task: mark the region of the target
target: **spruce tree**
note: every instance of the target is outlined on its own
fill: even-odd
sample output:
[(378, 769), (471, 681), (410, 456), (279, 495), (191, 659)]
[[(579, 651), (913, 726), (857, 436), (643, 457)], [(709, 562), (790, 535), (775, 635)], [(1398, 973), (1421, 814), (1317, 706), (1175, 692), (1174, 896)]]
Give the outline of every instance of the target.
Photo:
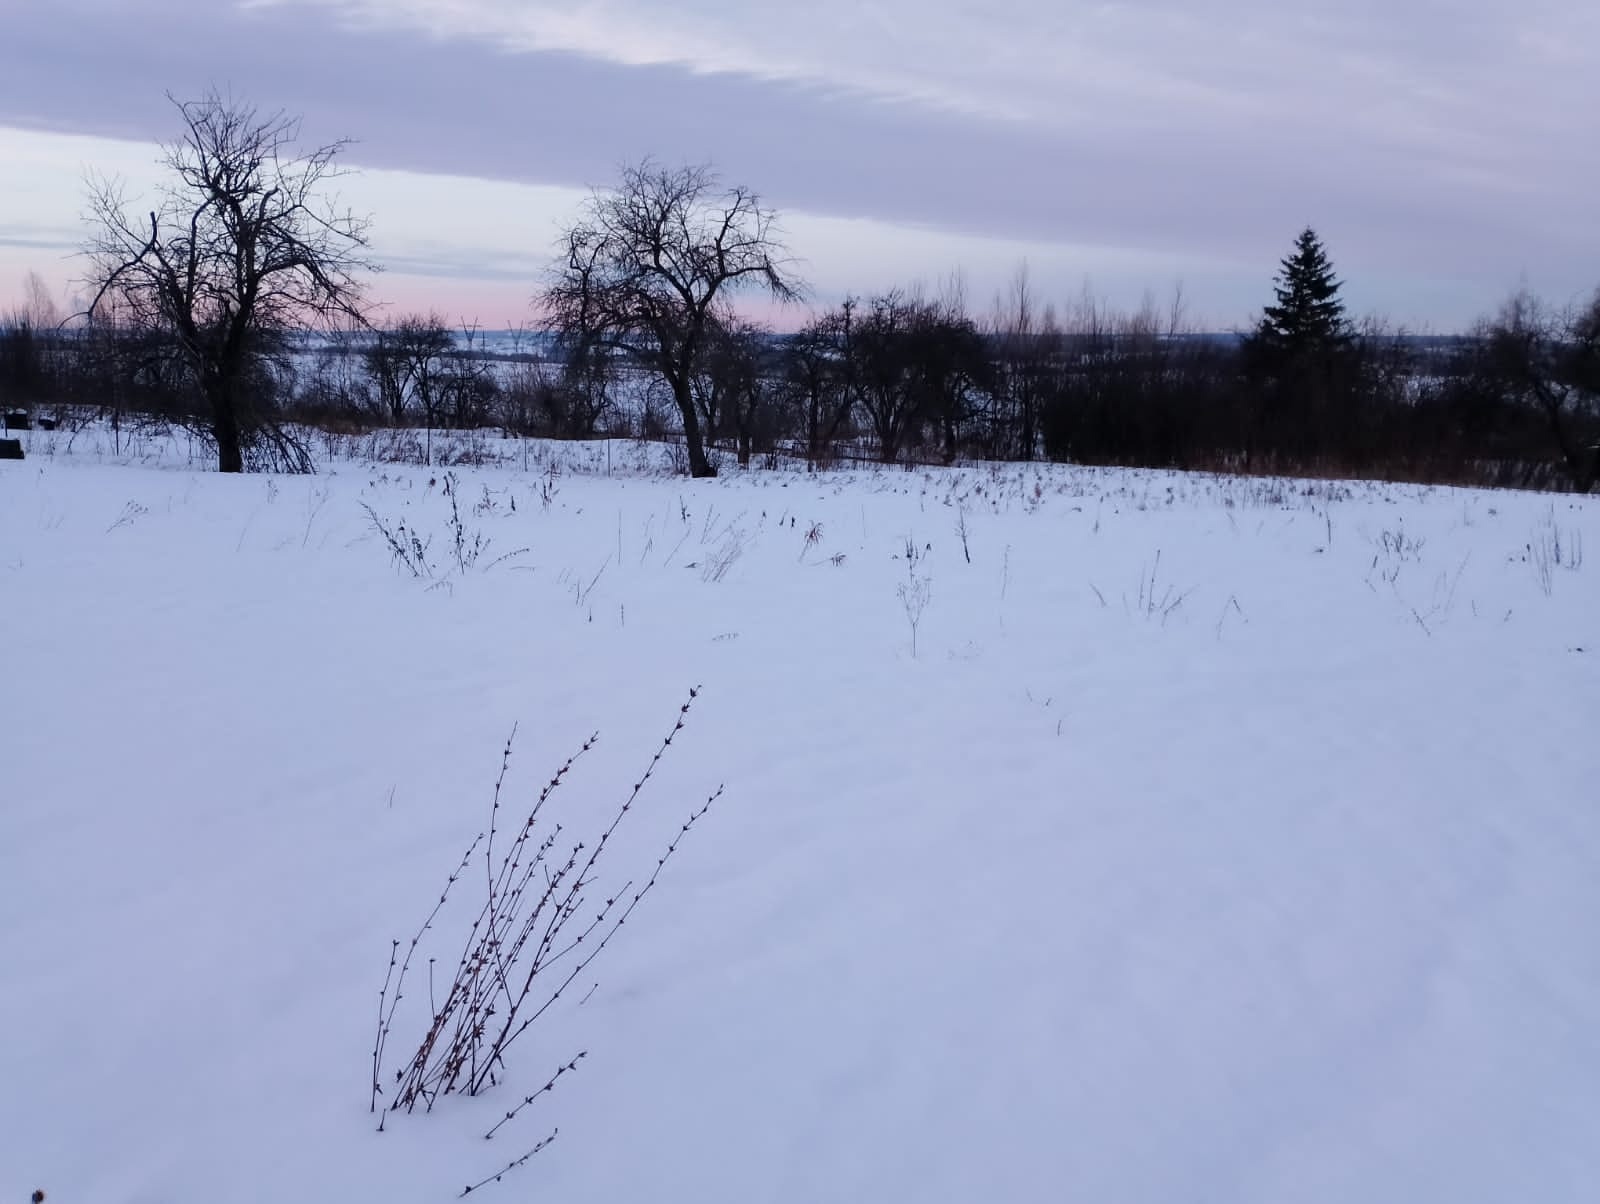
[(1316, 233), (1308, 226), (1297, 238), (1294, 252), (1282, 261), (1275, 285), (1277, 304), (1265, 307), (1256, 335), (1258, 342), (1266, 349), (1292, 357), (1340, 348), (1350, 340), (1343, 302), (1338, 296), (1341, 284)]

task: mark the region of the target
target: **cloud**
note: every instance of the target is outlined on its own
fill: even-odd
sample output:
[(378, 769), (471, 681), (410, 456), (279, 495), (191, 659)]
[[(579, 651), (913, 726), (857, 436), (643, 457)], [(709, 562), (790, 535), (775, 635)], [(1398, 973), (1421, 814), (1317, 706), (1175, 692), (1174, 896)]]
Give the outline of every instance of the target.
[[(1483, 0), (1347, 0), (1337, 5), (1290, 0), (1152, 0), (1137, 4), (1052, 0), (992, 0), (982, 5), (906, 0), (809, 0), (804, 4), (752, 4), (728, 0), (591, 0), (581, 3), (540, 0), (246, 0), (245, 9), (331, 13), (349, 30), (422, 32), (435, 41), (477, 42), (510, 51), (563, 52), (627, 66), (668, 66), (787, 82), (1019, 122), (1060, 133), (1101, 128), (1190, 129), (1244, 122), (1247, 129), (1362, 132), (1385, 144), (1437, 151), (1434, 139), (1450, 138), (1460, 154), (1516, 151), (1496, 136), (1514, 128), (1566, 129), (1577, 115), (1538, 102), (1576, 93), (1593, 97), (1600, 15), (1569, 0), (1528, 0), (1514, 7)], [(1521, 103), (1508, 107), (1504, 93), (1485, 84), (1514, 82), (1522, 89)]]
[[(399, 310), (435, 308), (504, 326), (528, 319), (528, 299), (548, 271), (563, 223), (571, 219), (586, 195), (581, 189), (363, 168), (338, 180), (340, 204), (374, 216), (372, 256), (387, 268), (375, 289)], [(1094, 277), (1115, 301), (1133, 303), (1146, 282), (1166, 283), (1176, 274), (1213, 282), (1230, 266), (1195, 256), (1151, 255), (1128, 249), (1065, 245), (958, 234), (932, 227), (812, 214), (801, 210), (783, 214), (782, 233), (799, 258), (798, 271), (812, 283), (815, 304), (833, 304), (849, 293), (870, 293), (913, 282), (934, 287), (949, 274), (962, 270), (979, 309), (1024, 259), (1031, 262), (1035, 280), (1075, 295), (1084, 276)], [(79, 267), (71, 261), (86, 229), (71, 217), (80, 208), (87, 163), (121, 179), (129, 208), (139, 209), (162, 180), (159, 147), (148, 143), (0, 128), (0, 160), (27, 166), (28, 203), (13, 193), (7, 222), (0, 224), (0, 248), (55, 250), (45, 261), (0, 254), (0, 295), (30, 268), (41, 268), (57, 288)], [(1139, 282), (1130, 290), (1124, 286), (1131, 271)]]
[(20, 229), (8, 224), (0, 226), (0, 246), (72, 253), (77, 250), (80, 240), (75, 232), (36, 232), (24, 226)]
[[(1453, 321), (1470, 315), (1522, 276), (1556, 294), (1586, 286), (1600, 247), (1589, 206), (1600, 191), (1600, 162), (1586, 152), (1600, 100), (1600, 16), (1580, 4), (1349, 0), (1337, 6), (1289, 0), (1202, 0), (1132, 4), (822, 0), (787, 6), (696, 0), (665, 6), (638, 0), (262, 0), (240, 7), (148, 0), (136, 7), (104, 0), (55, 0), (15, 16), (0, 47), (0, 123), (148, 139), (172, 132), (164, 90), (190, 96), (212, 82), (304, 115), (311, 137), (355, 136), (354, 158), (381, 169), (569, 189), (610, 181), (619, 163), (650, 153), (669, 161), (711, 161), (785, 210), (945, 233), (960, 246), (1117, 254), (1126, 277), (1160, 262), (1156, 285), (1194, 268), (1267, 277), (1294, 231), (1309, 221), (1325, 234), (1347, 279), (1380, 281), (1387, 307)], [(519, 225), (512, 212), (458, 213), (441, 197), (434, 221), (464, 223), (481, 232), (480, 268), (492, 272), (504, 248), (547, 244), (547, 229)]]

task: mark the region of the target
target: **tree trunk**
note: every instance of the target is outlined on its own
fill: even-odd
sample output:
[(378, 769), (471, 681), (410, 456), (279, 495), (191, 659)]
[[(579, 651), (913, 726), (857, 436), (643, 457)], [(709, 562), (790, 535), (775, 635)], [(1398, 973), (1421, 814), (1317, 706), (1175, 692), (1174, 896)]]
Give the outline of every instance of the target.
[(755, 405), (751, 404), (749, 409), (745, 409), (748, 399), (739, 399), (736, 394), (734, 410), (736, 422), (736, 430), (735, 434), (738, 464), (742, 468), (747, 468), (751, 460), (753, 448), (753, 433), (751, 428)]
[(244, 469), (242, 453), (242, 442), (237, 413), (231, 392), (226, 386), (219, 384), (213, 386), (211, 400), (213, 414), (212, 429), (218, 452), (218, 466), (221, 473), (242, 473)]
[(1575, 473), (1575, 483), (1576, 491), (1581, 494), (1591, 493), (1600, 482), (1600, 444), (1589, 449), (1587, 463), (1580, 460)]
[(879, 442), (879, 461), (884, 464), (892, 464), (896, 462), (905, 432), (905, 417), (894, 409), (901, 404), (901, 399), (890, 398), (885, 404), (880, 417), (874, 421), (875, 433)]
[(671, 381), (674, 395), (682, 418), (691, 478), (715, 477), (716, 473), (706, 454), (699, 422), (687, 375), (680, 380)]

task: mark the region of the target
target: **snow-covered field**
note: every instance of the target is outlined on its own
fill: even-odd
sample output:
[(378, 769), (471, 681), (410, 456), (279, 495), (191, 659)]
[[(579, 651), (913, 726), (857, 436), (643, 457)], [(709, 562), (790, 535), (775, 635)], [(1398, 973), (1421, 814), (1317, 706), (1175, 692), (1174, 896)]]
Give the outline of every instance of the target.
[[(1599, 499), (1013, 466), (922, 472), (754, 473), (695, 483), (648, 470), (640, 449), (543, 447), (512, 468), (454, 469), (461, 557), (443, 470), (339, 462), (310, 478), (221, 477), (148, 440), (118, 455), (95, 431), (0, 466), (0, 1196), (117, 1204), (449, 1200), (560, 1128), (554, 1144), (480, 1193), (485, 1200), (765, 1202), (869, 1201), (1570, 1202), (1600, 1200), (1600, 566)], [(703, 693), (601, 864), (600, 894), (647, 875), (682, 821), (721, 783), (727, 791), (666, 864), (657, 889), (564, 997), (512, 1049), (499, 1087), (377, 1126), (368, 1106), (376, 1010), (392, 939), (409, 940), (487, 816), (503, 743), (518, 724), (505, 803), (515, 813), (592, 730), (602, 737), (551, 800), (564, 837), (599, 833), (697, 684)], [(485, 873), (475, 862), (435, 925), (442, 993)], [(427, 979), (415, 970), (390, 1062), (421, 1034)], [(428, 542), (421, 578), (396, 563), (373, 521)], [(582, 1049), (579, 1067), (485, 1142), (484, 1131)]]

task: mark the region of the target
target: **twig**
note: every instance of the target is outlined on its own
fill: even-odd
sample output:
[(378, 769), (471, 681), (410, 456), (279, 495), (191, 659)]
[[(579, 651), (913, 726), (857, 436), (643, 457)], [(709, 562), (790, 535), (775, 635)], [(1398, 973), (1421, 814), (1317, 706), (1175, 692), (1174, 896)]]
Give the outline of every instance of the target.
[(464, 1198), (472, 1192), (490, 1183), (501, 1181), (504, 1175), (524, 1165), (534, 1156), (553, 1142), (558, 1135), (560, 1129), (556, 1129), (521, 1156), (513, 1160), (500, 1170), (471, 1185), (465, 1186), (457, 1198)]

